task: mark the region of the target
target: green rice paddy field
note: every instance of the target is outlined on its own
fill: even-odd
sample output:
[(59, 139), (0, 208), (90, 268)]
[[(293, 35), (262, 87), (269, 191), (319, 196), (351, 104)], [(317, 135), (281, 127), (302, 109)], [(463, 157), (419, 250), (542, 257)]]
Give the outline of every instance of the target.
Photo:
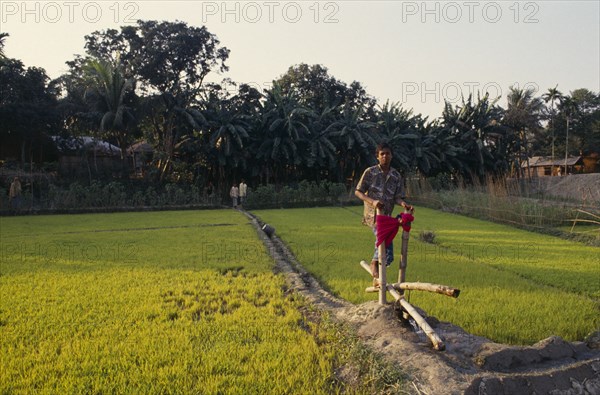
[[(245, 216), (233, 210), (11, 217), (0, 218), (0, 393), (205, 393), (209, 394), (330, 393), (349, 390), (335, 378), (335, 368), (347, 362), (353, 352), (340, 328), (323, 320), (307, 320), (309, 308), (301, 298), (287, 291), (283, 277), (272, 273), (272, 262)], [(438, 318), (458, 324), (470, 332), (502, 342), (528, 345), (553, 334), (577, 341), (600, 326), (600, 259), (599, 248), (418, 207), (409, 248), (408, 280), (454, 285), (462, 290), (458, 299), (412, 291), (410, 301)], [(371, 257), (373, 236), (360, 222), (361, 207), (255, 211), (261, 219), (273, 225), (304, 265), (330, 291), (356, 304), (378, 297), (363, 291), (371, 280), (357, 262)], [(368, 380), (352, 388), (351, 392), (365, 393), (382, 392), (377, 380)], [(438, 243), (434, 245), (418, 242), (419, 230), (434, 230)], [(375, 366), (373, 355), (359, 352), (359, 359)], [(388, 373), (390, 385), (397, 385), (403, 377)], [(398, 269), (397, 260), (387, 274), (393, 279)], [(362, 375), (373, 373), (360, 368)]]
[[(39, 393), (72, 394), (79, 393), (202, 394), (337, 393), (342, 387), (333, 374), (337, 364), (343, 364), (352, 351), (339, 341), (339, 328), (324, 321), (314, 322), (305, 318), (306, 303), (293, 294), (287, 295), (284, 278), (272, 273), (272, 262), (245, 216), (232, 210), (215, 211), (37, 216), (1, 218), (0, 303), (0, 394)], [(354, 388), (360, 392), (380, 392), (379, 383)]]
[[(569, 340), (583, 340), (588, 333), (600, 329), (600, 249), (550, 236), (533, 233), (501, 225), (423, 208), (417, 208), (409, 243), (408, 267), (406, 280), (436, 283), (461, 288), (460, 298), (454, 299), (435, 294), (412, 291), (406, 295), (411, 302), (439, 319), (457, 324), (472, 333), (490, 338), (496, 341), (514, 344), (532, 344), (551, 335), (557, 335)], [(362, 207), (330, 208), (256, 211), (257, 216), (276, 228), (277, 234), (288, 243), (304, 266), (333, 293), (354, 303), (377, 299), (377, 294), (366, 294), (363, 289), (371, 284), (369, 276), (359, 265), (360, 260), (370, 261), (373, 251), (373, 236), (369, 229), (361, 224)], [(427, 244), (419, 241), (419, 232), (424, 230), (435, 231), (436, 244)], [(388, 270), (388, 279), (396, 280), (398, 275), (398, 258)], [(400, 237), (395, 242), (397, 259), (400, 251)]]

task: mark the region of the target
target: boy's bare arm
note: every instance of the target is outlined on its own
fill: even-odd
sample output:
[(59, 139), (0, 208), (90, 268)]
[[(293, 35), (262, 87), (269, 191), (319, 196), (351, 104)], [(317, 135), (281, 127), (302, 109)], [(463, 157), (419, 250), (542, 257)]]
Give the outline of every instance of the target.
[(375, 208), (382, 207), (383, 207), (383, 203), (378, 200), (373, 199), (364, 193), (358, 190), (355, 190), (355, 196), (356, 196), (363, 201)]

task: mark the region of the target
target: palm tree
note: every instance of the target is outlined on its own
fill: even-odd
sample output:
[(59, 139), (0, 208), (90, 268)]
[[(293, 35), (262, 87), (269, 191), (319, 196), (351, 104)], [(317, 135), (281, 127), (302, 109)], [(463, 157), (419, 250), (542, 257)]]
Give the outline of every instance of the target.
[(565, 175), (568, 174), (568, 155), (569, 133), (570, 121), (573, 116), (579, 111), (577, 104), (570, 96), (564, 96), (560, 104), (561, 110), (565, 113), (566, 121), (566, 126), (565, 149), (565, 165), (564, 163), (565, 171)]
[(516, 162), (519, 167), (524, 155), (527, 162), (528, 177), (531, 177), (529, 163), (528, 140), (528, 135), (540, 128), (540, 122), (543, 105), (542, 99), (534, 97), (535, 91), (531, 88), (526, 90), (511, 86), (508, 96), (508, 106), (503, 120), (503, 124), (511, 128), (516, 134), (517, 158)]
[(92, 101), (101, 115), (100, 126), (100, 131), (109, 135), (113, 134), (121, 149), (121, 157), (123, 164), (123, 169), (125, 173), (127, 163), (126, 152), (129, 136), (130, 127), (135, 119), (132, 108), (126, 102), (126, 97), (134, 88), (134, 80), (125, 77), (122, 67), (119, 62), (119, 56), (114, 64), (98, 59), (89, 59), (83, 69), (86, 91), (84, 95), (86, 99), (91, 97)]
[(555, 130), (553, 122), (556, 110), (554, 105), (555, 101), (561, 102), (563, 98), (562, 94), (557, 88), (558, 84), (553, 88), (549, 88), (547, 92), (541, 96), (546, 103), (550, 102), (550, 109), (551, 113), (550, 120), (550, 127), (552, 131), (552, 144), (551, 148), (552, 168), (551, 173), (553, 176), (554, 172), (555, 146)]
[(10, 36), (9, 35), (8, 33), (0, 33), (0, 60), (6, 59), (6, 56), (4, 51), (5, 41), (6, 38)]

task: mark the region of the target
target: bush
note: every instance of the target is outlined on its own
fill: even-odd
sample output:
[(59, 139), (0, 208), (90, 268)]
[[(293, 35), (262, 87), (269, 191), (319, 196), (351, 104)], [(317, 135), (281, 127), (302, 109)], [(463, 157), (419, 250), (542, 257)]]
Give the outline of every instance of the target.
[(436, 235), (434, 231), (432, 231), (424, 230), (419, 233), (419, 239), (423, 242), (431, 244), (435, 244)]
[[(208, 197), (201, 195), (199, 186), (180, 184), (167, 184), (162, 187), (148, 186), (144, 184), (125, 183), (117, 181), (105, 183), (94, 181), (88, 185), (77, 182), (72, 183), (66, 187), (50, 183), (40, 190), (39, 196), (35, 196), (33, 204), (28, 203), (26, 207), (32, 207), (33, 211), (46, 210), (60, 210), (111, 209), (133, 207), (156, 207), (189, 205), (191, 204), (212, 205)], [(6, 209), (7, 196), (3, 196), (1, 208)]]
[(284, 186), (277, 190), (275, 186), (271, 184), (257, 187), (256, 189), (249, 191), (245, 207), (252, 209), (260, 208), (307, 207), (323, 205), (334, 205), (341, 204), (346, 194), (346, 187), (342, 184), (327, 182), (317, 183), (313, 181), (308, 181), (304, 180), (293, 186)]
[[(168, 183), (163, 185), (149, 184), (138, 181), (93, 181), (89, 184), (74, 181), (68, 185), (62, 185), (50, 181), (43, 183), (36, 181), (35, 185), (39, 189), (33, 197), (33, 202), (24, 202), (23, 207), (31, 207), (34, 212), (42, 210), (110, 210), (131, 208), (200, 205), (210, 207), (221, 204), (218, 196), (208, 196), (198, 185), (182, 183)], [(271, 184), (259, 186), (255, 189), (249, 189), (245, 208), (255, 208), (306, 207), (329, 205), (337, 205), (348, 201), (346, 187), (342, 184), (327, 182), (302, 181), (297, 184), (280, 187)], [(5, 187), (2, 198), (2, 209), (7, 211), (7, 193)], [(30, 198), (31, 194), (23, 197)]]
[(145, 196), (143, 192), (138, 190), (133, 195), (131, 199), (131, 205), (137, 207), (141, 207), (146, 205), (145, 198)]

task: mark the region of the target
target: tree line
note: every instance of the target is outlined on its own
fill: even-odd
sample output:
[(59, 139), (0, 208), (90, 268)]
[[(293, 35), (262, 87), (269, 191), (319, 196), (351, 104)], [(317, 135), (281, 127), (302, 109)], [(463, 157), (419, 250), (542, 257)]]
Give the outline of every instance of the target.
[(569, 154), (600, 152), (600, 94), (581, 88), (564, 95), (555, 86), (537, 98), (535, 91), (510, 87), (505, 108), (484, 92), (465, 98), (457, 105), (446, 102), (440, 118), (431, 120), (397, 103), (378, 103), (359, 82), (346, 83), (337, 79), (322, 65), (294, 64), (270, 86), (261, 90), (249, 83), (236, 83), (226, 78), (221, 83), (207, 82), (207, 75), (226, 73), (230, 51), (205, 27), (190, 26), (183, 22), (138, 21), (136, 25), (94, 32), (85, 37), (85, 53), (67, 62), (69, 72), (51, 81), (43, 68), (29, 67), (3, 53), (8, 34), (0, 34), (0, 134), (2, 138), (1, 158), (16, 157), (22, 164), (44, 162), (50, 136), (94, 136), (120, 146), (124, 179), (129, 173), (126, 150), (133, 142), (143, 140), (152, 145), (153, 153), (147, 177), (153, 182), (186, 182), (201, 186), (212, 185), (225, 188), (243, 177), (252, 184), (287, 184), (305, 180), (354, 183), (364, 168), (375, 162), (374, 149), (379, 141), (388, 140), (393, 148), (393, 166), (407, 173), (427, 177), (450, 175), (469, 180), (490, 176), (522, 176), (521, 163), (536, 154), (559, 158)]

